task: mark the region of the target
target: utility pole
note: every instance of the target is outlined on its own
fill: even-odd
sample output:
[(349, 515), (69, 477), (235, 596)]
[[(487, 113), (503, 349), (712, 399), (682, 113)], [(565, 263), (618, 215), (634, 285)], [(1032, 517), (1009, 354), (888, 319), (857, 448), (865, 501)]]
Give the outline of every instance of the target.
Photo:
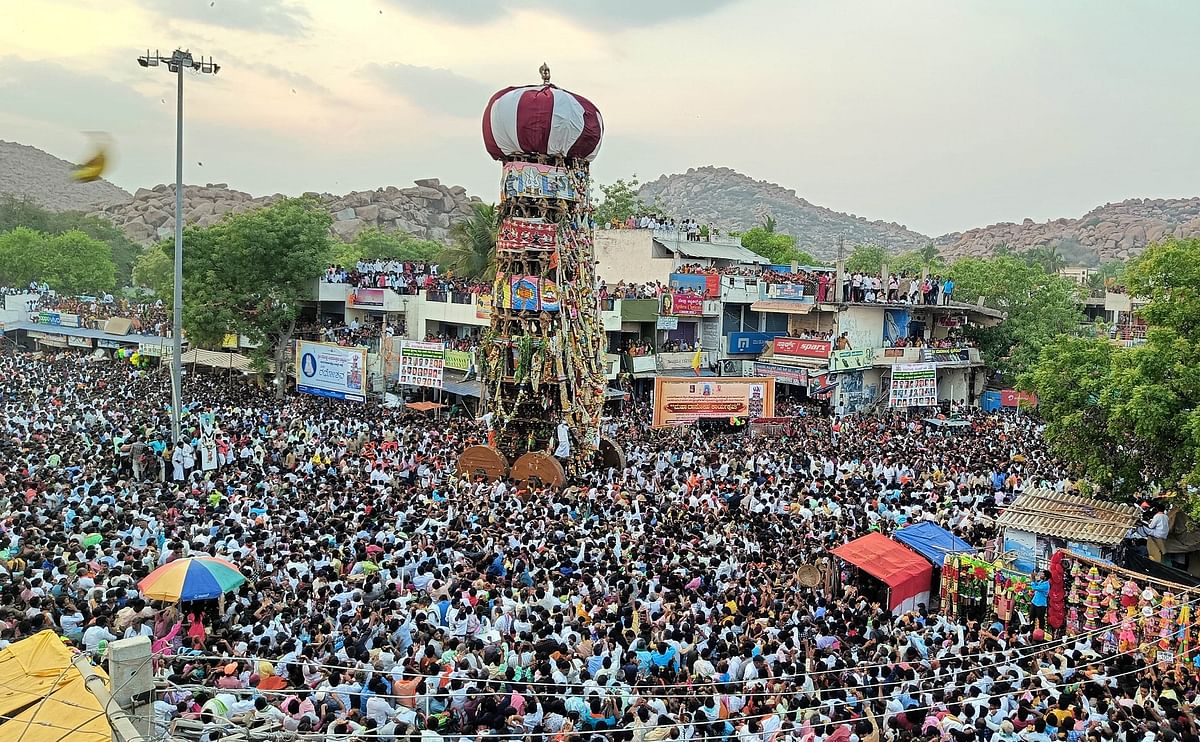
[(136, 59), (143, 68), (156, 67), (164, 63), (168, 70), (177, 75), (176, 170), (175, 195), (175, 230), (172, 343), (172, 438), (174, 446), (178, 446), (181, 441), (182, 373), (183, 249), (183, 125), (184, 101), (184, 69), (191, 69), (201, 73), (216, 74), (220, 68), (210, 57), (207, 62), (202, 58), (195, 61), (189, 51), (175, 50), (170, 57), (161, 56), (157, 51), (152, 56), (147, 49), (147, 54)]

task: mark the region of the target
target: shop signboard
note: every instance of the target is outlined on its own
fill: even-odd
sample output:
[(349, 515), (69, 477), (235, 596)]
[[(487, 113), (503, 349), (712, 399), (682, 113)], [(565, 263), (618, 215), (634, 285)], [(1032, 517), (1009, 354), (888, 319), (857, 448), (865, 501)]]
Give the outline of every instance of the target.
[(831, 342), (827, 340), (820, 340), (785, 337), (776, 337), (773, 341), (773, 352), (777, 355), (782, 355), (813, 358), (829, 358), (831, 350)]
[(927, 362), (947, 363), (956, 362), (964, 362), (969, 361), (970, 357), (968, 348), (963, 347), (961, 348), (920, 348), (920, 360)]
[(808, 386), (808, 370), (803, 368), (795, 368), (757, 362), (754, 365), (754, 375), (759, 376), (769, 376), (775, 378), (777, 382), (801, 386)]
[(781, 332), (733, 332), (728, 335), (727, 351), (732, 354), (761, 354), (772, 340), (786, 334)]

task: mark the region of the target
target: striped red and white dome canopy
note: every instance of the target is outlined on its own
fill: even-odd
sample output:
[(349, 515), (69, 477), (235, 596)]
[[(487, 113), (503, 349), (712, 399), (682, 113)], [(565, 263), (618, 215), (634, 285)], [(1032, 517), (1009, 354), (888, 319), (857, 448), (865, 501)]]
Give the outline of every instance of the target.
[(484, 112), (482, 124), (484, 142), (488, 153), (497, 160), (528, 154), (538, 154), (592, 160), (599, 150), (603, 135), (603, 120), (597, 107), (586, 98), (549, 84), (505, 88), (491, 97)]

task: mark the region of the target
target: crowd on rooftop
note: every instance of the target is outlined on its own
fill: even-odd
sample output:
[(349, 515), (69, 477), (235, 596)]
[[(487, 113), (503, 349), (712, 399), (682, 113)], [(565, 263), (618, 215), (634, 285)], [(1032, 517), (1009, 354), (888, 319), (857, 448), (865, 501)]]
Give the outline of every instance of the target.
[(31, 313), (45, 312), (75, 315), (79, 318), (79, 327), (102, 330), (108, 320), (114, 318), (124, 318), (131, 320), (131, 333), (168, 337), (171, 327), (167, 307), (161, 300), (138, 302), (106, 295), (101, 297), (79, 296), (67, 296), (48, 292), (43, 294), (28, 307)]
[(720, 230), (713, 225), (703, 224), (692, 218), (675, 219), (654, 213), (645, 213), (637, 215), (632, 215), (623, 220), (615, 218), (599, 226), (604, 229), (646, 229), (667, 235), (674, 239), (681, 239), (692, 242), (708, 241), (712, 237), (720, 236)]

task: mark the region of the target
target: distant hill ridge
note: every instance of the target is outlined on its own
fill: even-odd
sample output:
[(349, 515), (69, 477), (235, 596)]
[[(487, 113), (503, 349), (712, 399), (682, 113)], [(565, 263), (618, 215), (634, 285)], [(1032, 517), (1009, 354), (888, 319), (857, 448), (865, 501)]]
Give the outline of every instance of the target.
[(29, 198), (44, 208), (55, 211), (89, 211), (103, 206), (127, 201), (132, 197), (127, 191), (103, 179), (88, 183), (79, 183), (70, 178), (76, 165), (33, 147), (0, 139), (0, 195), (15, 195)]
[[(893, 222), (876, 221), (814, 205), (781, 185), (753, 179), (727, 167), (703, 166), (681, 174), (665, 175), (640, 187), (640, 196), (649, 203), (658, 199), (673, 216), (694, 218), (727, 230), (752, 228), (768, 214), (774, 217), (779, 231), (796, 236), (800, 246), (823, 258), (834, 258), (840, 239), (849, 247), (862, 243), (875, 243), (896, 252), (919, 248), (933, 241), (946, 257), (989, 254), (1002, 244), (1017, 252), (1041, 245), (1055, 245), (1070, 263), (1090, 264), (1135, 256), (1145, 245), (1168, 236), (1200, 237), (1200, 198), (1134, 199), (1102, 205), (1080, 217), (1039, 222), (1001, 223), (932, 238)], [(0, 140), (0, 193), (26, 197), (51, 210), (79, 210), (108, 217), (135, 241), (146, 244), (173, 233), (174, 188), (168, 184), (139, 189), (133, 195), (110, 182), (76, 183), (69, 176), (75, 165), (33, 147)], [(312, 193), (334, 217), (333, 232), (346, 240), (368, 227), (403, 230), (418, 237), (446, 240), (450, 225), (469, 214), (471, 204), (480, 201), (460, 186), (444, 186), (437, 178), (425, 178), (404, 189), (393, 186), (342, 194)], [(184, 187), (185, 222), (207, 226), (230, 212), (256, 208), (282, 198), (281, 194), (256, 197), (219, 183)]]
[(892, 222), (874, 221), (816, 206), (778, 184), (755, 180), (726, 167), (707, 166), (689, 169), (686, 173), (662, 176), (640, 187), (639, 194), (647, 203), (658, 199), (673, 215), (692, 218), (726, 229), (744, 230), (759, 224), (767, 213), (775, 218), (778, 231), (796, 236), (799, 247), (827, 260), (836, 257), (836, 244), (843, 238), (848, 246), (872, 242), (897, 253), (935, 243), (946, 258), (989, 255), (1002, 244), (1018, 252), (1042, 245), (1056, 246), (1069, 262), (1087, 265), (1134, 256), (1148, 244), (1169, 236), (1200, 237), (1200, 198), (1154, 199), (1132, 199), (1100, 206), (1079, 218), (1062, 218), (1044, 222), (1001, 223), (932, 238)]
[(795, 191), (773, 183), (758, 181), (726, 167), (705, 166), (689, 169), (686, 173), (662, 176), (641, 186), (638, 193), (647, 204), (659, 200), (672, 215), (691, 218), (727, 230), (743, 231), (757, 225), (768, 214), (776, 219), (777, 231), (795, 236), (799, 246), (822, 258), (836, 258), (837, 244), (844, 239), (847, 247), (860, 243), (878, 244), (897, 251), (916, 249), (933, 241), (929, 237), (892, 222), (874, 221), (815, 205), (796, 195)]

